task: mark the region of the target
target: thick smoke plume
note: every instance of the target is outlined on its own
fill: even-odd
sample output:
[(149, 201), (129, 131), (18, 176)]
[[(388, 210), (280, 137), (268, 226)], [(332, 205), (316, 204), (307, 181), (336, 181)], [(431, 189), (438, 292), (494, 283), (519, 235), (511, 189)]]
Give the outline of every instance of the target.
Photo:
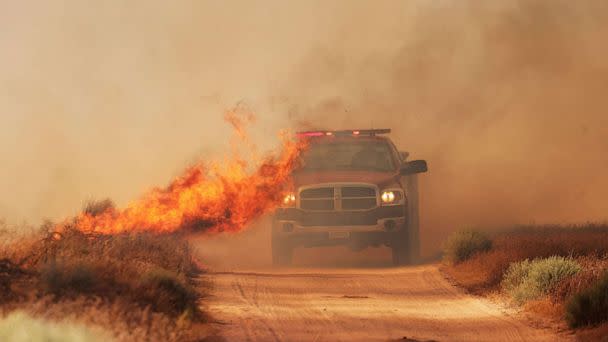
[[(432, 172), (421, 177), (423, 236), (428, 245), (437, 246), (447, 231), (465, 226), (498, 227), (515, 223), (605, 220), (608, 214), (606, 172), (608, 168), (608, 97), (608, 46), (603, 42), (608, 34), (608, 5), (604, 2), (535, 1), (486, 2), (476, 1), (410, 3), (394, 15), (400, 17), (382, 37), (365, 33), (366, 29), (383, 23), (371, 13), (311, 50), (283, 85), (286, 90), (282, 92), (290, 118), (305, 127), (313, 126), (330, 128), (391, 127), (396, 144), (411, 152), (413, 157), (428, 159)], [(396, 21), (393, 16), (383, 19)]]

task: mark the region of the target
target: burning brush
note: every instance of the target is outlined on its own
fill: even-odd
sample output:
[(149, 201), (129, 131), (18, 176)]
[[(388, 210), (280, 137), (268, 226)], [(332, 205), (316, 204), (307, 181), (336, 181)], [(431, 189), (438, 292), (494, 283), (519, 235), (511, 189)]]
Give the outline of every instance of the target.
[[(275, 155), (267, 156), (261, 160), (253, 171), (249, 171), (247, 162), (236, 155), (222, 166), (208, 166), (202, 163), (191, 166), (165, 188), (154, 188), (138, 200), (130, 203), (123, 209), (118, 209), (109, 203), (85, 210), (76, 217), (57, 226), (58, 232), (70, 225), (81, 231), (100, 234), (112, 234), (128, 232), (145, 232), (168, 233), (183, 231), (203, 231), (207, 232), (240, 231), (253, 220), (270, 211), (280, 204), (285, 189), (289, 182), (292, 170), (298, 166), (300, 153), (304, 147), (303, 143), (289, 138), (287, 134), (282, 134), (282, 149)], [(226, 114), (225, 118), (233, 127), (241, 142), (247, 144), (245, 125), (253, 120), (253, 114), (238, 107)]]

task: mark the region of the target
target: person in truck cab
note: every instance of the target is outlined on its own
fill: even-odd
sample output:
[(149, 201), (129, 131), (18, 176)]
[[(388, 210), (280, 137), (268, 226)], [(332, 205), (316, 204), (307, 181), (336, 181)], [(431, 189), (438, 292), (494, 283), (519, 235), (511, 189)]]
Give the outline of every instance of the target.
[(345, 245), (354, 250), (360, 250), (370, 246), (387, 246), (391, 248), (393, 263), (399, 265), (412, 263), (417, 260), (419, 253), (418, 189), (417, 174), (428, 171), (424, 160), (406, 161), (408, 153), (398, 151), (392, 141), (385, 136), (390, 130), (359, 130), (302, 132), (298, 134), (299, 138), (308, 140), (309, 148), (303, 155), (302, 167), (293, 173), (294, 190), (286, 196), (281, 207), (274, 213), (272, 228), (272, 255), (274, 265), (290, 265), (294, 248)]

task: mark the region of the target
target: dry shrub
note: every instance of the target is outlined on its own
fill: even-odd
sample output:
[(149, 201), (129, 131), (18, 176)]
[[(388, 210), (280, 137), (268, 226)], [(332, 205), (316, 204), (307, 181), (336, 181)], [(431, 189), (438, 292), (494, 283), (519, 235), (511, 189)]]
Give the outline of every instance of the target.
[(86, 203), (83, 208), (83, 213), (88, 214), (92, 216), (96, 216), (101, 214), (111, 209), (115, 208), (113, 201), (109, 199), (105, 199), (99, 201), (93, 200)]
[(87, 263), (78, 263), (75, 265), (70, 265), (58, 263), (54, 261), (42, 266), (40, 273), (40, 281), (43, 287), (43, 291), (59, 296), (71, 293), (79, 294), (82, 293), (88, 293), (98, 279), (95, 279), (94, 271)]
[(608, 272), (605, 272), (603, 276), (594, 284), (590, 287), (576, 294), (567, 301), (566, 308), (566, 318), (570, 326), (574, 328), (589, 325), (596, 325), (600, 323), (608, 321)]
[(109, 235), (88, 234), (72, 228), (68, 228), (60, 234), (55, 234), (53, 238), (47, 238), (41, 244), (39, 254), (39, 262), (49, 262), (55, 260), (87, 260), (104, 262), (119, 267), (127, 266), (143, 271), (158, 267), (170, 270), (185, 277), (193, 274), (198, 271), (192, 259), (190, 247), (186, 241), (177, 236), (146, 233)]
[(151, 306), (153, 310), (176, 316), (188, 310), (194, 314), (197, 310), (197, 296), (195, 291), (191, 289), (191, 277), (197, 270), (190, 254), (190, 248), (186, 242), (174, 236), (146, 234), (93, 235), (84, 233), (74, 229), (68, 229), (57, 236), (43, 241), (39, 261), (41, 290), (60, 299), (64, 297), (72, 298), (79, 295), (94, 295), (111, 299), (119, 297), (128, 298), (145, 306)]
[(567, 301), (566, 308), (566, 319), (571, 327), (576, 328), (588, 325), (596, 325), (600, 323), (608, 321), (608, 272), (605, 272), (603, 276), (597, 282), (587, 289), (576, 294)]
[(482, 252), (486, 252), (490, 250), (492, 246), (492, 241), (486, 237), (483, 233), (472, 230), (461, 230), (452, 234), (447, 240), (444, 246), (444, 253), (443, 257), (445, 262), (449, 264), (456, 264), (464, 261), (470, 258), (474, 255)]
[(603, 275), (608, 269), (608, 255), (602, 256), (587, 256), (578, 258), (579, 263), (582, 265), (583, 270), (572, 277), (565, 279), (559, 283), (552, 295), (552, 301), (556, 303), (562, 303), (566, 301), (574, 295), (591, 287), (600, 280)]
[(508, 267), (511, 261), (511, 257), (505, 251), (493, 249), (488, 252), (478, 254), (463, 262), (458, 264), (454, 264), (443, 268), (445, 272), (449, 275), (458, 283), (473, 293), (478, 294), (498, 289), (504, 272)]
[(539, 299), (527, 301), (523, 306), (526, 312), (528, 312), (532, 314), (533, 319), (541, 317), (543, 318), (547, 318), (554, 322), (559, 324), (563, 320), (564, 314), (564, 307), (562, 303), (555, 303), (549, 297), (544, 297)]
[[(60, 233), (45, 233), (41, 229), (33, 235), (14, 237), (2, 240), (7, 250), (1, 252), (7, 262), (0, 263), (0, 290), (18, 288), (25, 293), (20, 296), (0, 296), (5, 302), (0, 304), (0, 312), (9, 312), (16, 309), (25, 309), (34, 316), (57, 320), (67, 317), (109, 329), (120, 340), (164, 340), (171, 341), (184, 340), (189, 330), (187, 326), (199, 324), (205, 318), (198, 305), (199, 292), (195, 291), (194, 276), (199, 271), (193, 259), (188, 243), (179, 236), (140, 233), (133, 234), (104, 235), (84, 233), (73, 227), (68, 226)], [(86, 209), (92, 211), (105, 210), (109, 204), (91, 205)], [(28, 281), (18, 284), (16, 270), (23, 271)], [(118, 319), (128, 333), (115, 328)], [(196, 285), (197, 290), (201, 290), (201, 285)]]
[(20, 267), (8, 259), (0, 259), (0, 293), (2, 294), (0, 297), (0, 304), (18, 299), (22, 296), (14, 289), (15, 285), (22, 282), (30, 276), (30, 274)]
[(197, 294), (192, 287), (180, 280), (176, 274), (165, 270), (158, 269), (146, 273), (137, 289), (137, 295), (140, 301), (150, 304), (153, 310), (166, 313), (173, 316), (181, 315), (185, 314), (189, 316), (193, 315), (197, 310)]
[(49, 223), (45, 223), (41, 227), (37, 228), (28, 225), (14, 226), (8, 226), (0, 221), (0, 259), (7, 259), (16, 264), (22, 266), (28, 262), (28, 261), (39, 247), (41, 241), (48, 233)]
[(556, 225), (532, 226), (521, 226), (512, 231), (497, 234), (494, 240), (496, 248), (498, 248), (510, 251), (517, 257), (534, 258), (544, 258), (555, 255), (567, 257), (568, 256), (576, 257), (590, 255), (599, 255), (608, 253), (608, 225), (589, 224), (585, 225), (560, 226)]

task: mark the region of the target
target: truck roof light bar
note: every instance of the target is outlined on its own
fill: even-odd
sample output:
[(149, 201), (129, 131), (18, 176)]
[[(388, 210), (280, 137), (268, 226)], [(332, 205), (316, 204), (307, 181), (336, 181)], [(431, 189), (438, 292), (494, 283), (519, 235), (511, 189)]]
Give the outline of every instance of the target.
[(347, 130), (327, 131), (323, 130), (315, 131), (309, 131), (297, 132), (297, 137), (309, 137), (332, 136), (359, 136), (363, 135), (370, 136), (375, 136), (381, 134), (387, 134), (391, 133), (391, 129), (360, 129), (356, 130)]

